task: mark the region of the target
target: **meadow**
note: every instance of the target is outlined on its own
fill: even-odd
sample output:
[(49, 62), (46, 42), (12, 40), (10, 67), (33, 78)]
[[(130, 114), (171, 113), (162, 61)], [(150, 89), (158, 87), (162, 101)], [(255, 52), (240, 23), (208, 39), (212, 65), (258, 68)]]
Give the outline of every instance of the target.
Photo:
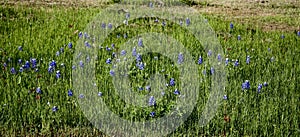
[[(259, 15), (250, 16), (241, 8), (237, 10), (233, 7), (226, 11), (226, 7), (201, 2), (192, 4), (206, 19), (216, 33), (225, 54), (220, 64), (225, 66), (227, 83), (221, 104), (212, 120), (204, 127), (199, 126), (197, 122), (209, 95), (210, 83), (200, 83), (200, 92), (196, 107), (186, 121), (186, 122), (167, 136), (300, 136), (300, 131), (300, 76), (300, 31), (299, 27), (300, 7), (296, 5), (285, 5), (281, 6), (275, 5), (261, 6), (265, 13), (273, 13), (274, 16)], [(0, 136), (107, 136), (92, 125), (81, 110), (78, 100), (83, 99), (83, 95), (76, 94), (73, 83), (72, 71), (79, 69), (88, 63), (79, 63), (74, 67), (73, 59), (76, 49), (80, 49), (79, 46), (89, 46), (79, 42), (86, 38), (84, 29), (102, 9), (108, 7), (110, 3), (104, 3), (100, 5), (85, 5), (59, 4), (55, 5), (42, 3), (38, 4), (29, 4), (2, 2), (0, 9), (0, 62), (1, 66), (0, 77)], [(114, 93), (111, 83), (107, 82), (111, 80), (113, 74), (107, 66), (116, 61), (123, 53), (118, 48), (119, 43), (124, 43), (127, 39), (119, 35), (126, 31), (128, 35), (128, 39), (132, 38), (131, 34), (150, 31), (164, 31), (178, 38), (183, 43), (194, 42), (193, 39), (185, 38), (184, 31), (175, 27), (170, 30), (161, 28), (161, 24), (157, 25), (150, 24), (142, 20), (128, 23), (142, 24), (140, 29), (125, 27), (116, 29), (98, 51), (96, 81), (99, 91), (94, 95), (103, 99), (112, 111), (126, 119), (141, 121), (164, 116), (174, 104), (173, 100), (180, 93), (174, 92), (176, 85), (165, 91), (166, 95), (162, 100), (157, 100), (155, 107), (145, 109), (132, 106), (127, 107)], [(178, 63), (168, 59), (164, 56), (156, 53), (143, 54), (143, 62), (147, 62), (150, 66), (139, 66), (132, 62), (128, 76), (131, 80), (131, 87), (141, 94), (147, 94), (149, 89), (143, 79), (158, 70), (164, 69), (166, 82), (172, 85), (170, 79), (175, 78), (176, 84), (179, 77), (178, 69), (172, 65)], [(197, 43), (188, 48), (193, 50), (194, 62), (199, 68), (198, 76), (209, 81), (213, 73), (210, 67), (206, 66), (199, 61), (200, 54), (205, 61), (209, 58), (210, 54)], [(151, 59), (155, 57), (164, 58), (157, 62)], [(215, 12), (208, 12), (204, 9), (210, 9)], [(258, 8), (249, 11), (255, 12)], [(113, 42), (116, 47), (110, 46)], [(132, 54), (130, 50), (126, 54)], [(240, 13), (241, 17), (236, 17)], [(146, 46), (147, 41), (143, 41)]]

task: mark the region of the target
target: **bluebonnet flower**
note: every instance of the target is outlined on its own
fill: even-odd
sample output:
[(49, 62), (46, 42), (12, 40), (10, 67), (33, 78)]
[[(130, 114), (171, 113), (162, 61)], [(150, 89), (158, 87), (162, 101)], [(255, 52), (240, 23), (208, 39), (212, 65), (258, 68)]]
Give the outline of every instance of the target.
[(114, 48), (115, 46), (114, 42), (112, 45), (111, 43), (111, 47)]
[(86, 62), (90, 62), (90, 56), (87, 56), (86, 58)]
[(215, 70), (212, 66), (211, 68), (211, 74), (213, 75), (215, 71)]
[(250, 62), (250, 58), (249, 54), (246, 58), (246, 63), (249, 64)]
[(103, 29), (106, 28), (106, 24), (104, 23), (102, 23), (101, 26)]
[(243, 84), (242, 82), (242, 87), (243, 91), (245, 89), (250, 89), (250, 84), (249, 80), (246, 80)]
[(136, 55), (136, 60), (137, 62), (141, 62), (142, 60), (142, 56), (139, 54)]
[(57, 65), (55, 60), (52, 60), (49, 65), (50, 66), (55, 68)]
[(162, 23), (162, 26), (166, 26), (166, 22), (164, 20)]
[(127, 18), (125, 19), (129, 19), (130, 17), (130, 13), (126, 13), (125, 17)]
[(112, 54), (112, 58), (116, 58), (116, 55), (114, 51)]
[(76, 66), (74, 64), (72, 67), (72, 70), (75, 70), (76, 68)]
[(225, 65), (227, 66), (229, 62), (229, 58), (226, 58), (225, 61)]
[(24, 66), (20, 67), (19, 72), (23, 72), (23, 67)]
[(111, 28), (113, 27), (111, 23), (109, 23), (108, 26), (109, 29), (113, 29)]
[(146, 90), (151, 91), (151, 87), (149, 85), (145, 87)]
[(179, 21), (180, 26), (184, 25), (183, 24), (182, 20)]
[(141, 62), (137, 64), (139, 69), (142, 70), (144, 70), (144, 63)]
[(80, 61), (79, 64), (79, 66), (83, 68), (84, 66), (84, 65), (83, 61)]
[(85, 42), (85, 46), (91, 48), (91, 46), (86, 40)]
[(110, 50), (112, 49), (106, 46), (106, 50), (108, 51), (112, 51)]
[(206, 70), (203, 70), (202, 73), (204, 75), (206, 75)]
[(24, 50), (23, 49), (22, 46), (19, 46), (18, 49), (20, 51)]
[(79, 96), (80, 99), (84, 98), (84, 96), (85, 95), (81, 94)]
[(297, 34), (300, 38), (300, 31), (298, 31)]
[(262, 84), (259, 84), (257, 89), (258, 93), (260, 93), (263, 86)]
[(227, 95), (224, 95), (223, 98), (225, 100), (229, 99), (228, 98)]
[(98, 92), (97, 96), (98, 95), (100, 98), (102, 96), (102, 92)]
[(58, 50), (56, 53), (56, 56), (59, 56), (60, 54), (60, 52)]
[(150, 112), (150, 116), (153, 117), (155, 116), (155, 112)]
[(22, 64), (22, 59), (19, 59), (18, 62), (20, 64)]
[(233, 29), (234, 27), (233, 23), (230, 23), (230, 29)]
[(7, 67), (7, 64), (5, 63), (3, 63), (3, 67)]
[(24, 67), (22, 68), (26, 69), (29, 69), (30, 67), (30, 62), (28, 61), (26, 61)]
[(198, 63), (199, 65), (203, 63), (203, 58), (200, 56), (198, 60)]
[(237, 39), (240, 40), (241, 40), (241, 36), (239, 34)]
[(16, 68), (11, 68), (10, 71), (12, 74), (17, 74), (17, 73), (15, 69)]
[(220, 54), (218, 54), (217, 58), (219, 62), (221, 62), (221, 58), (222, 59)]
[(144, 90), (144, 88), (142, 87), (138, 87), (139, 92), (140, 91)]
[(156, 18), (154, 22), (156, 22), (156, 23), (160, 21)]
[(39, 94), (43, 93), (42, 92), (41, 88), (39, 87), (37, 87), (36, 92)]
[(175, 89), (174, 94), (179, 95), (180, 93), (181, 92), (177, 89)]
[(150, 97), (148, 102), (149, 106), (154, 106), (156, 103), (155, 98), (152, 96)]
[(48, 70), (49, 73), (53, 73), (54, 71), (54, 67), (50, 66), (49, 65)]
[(137, 55), (135, 46), (132, 51), (132, 56), (136, 56)]
[(37, 68), (36, 67), (35, 72), (38, 72), (40, 70)]
[(122, 50), (121, 53), (122, 56), (125, 56), (126, 55), (126, 51), (124, 50)]
[(88, 35), (85, 31), (84, 33), (84, 38), (87, 39), (90, 37)]
[[(82, 38), (83, 35), (82, 32), (79, 32), (78, 37), (81, 38)], [(69, 48), (70, 48), (70, 47), (69, 46)]]
[(153, 3), (151, 1), (149, 4), (150, 9), (151, 8), (153, 8)]
[(112, 60), (113, 59), (108, 58), (106, 61), (106, 64), (111, 64)]
[(178, 64), (180, 64), (184, 62), (184, 57), (182, 53), (179, 53), (178, 58)]
[(37, 60), (34, 58), (33, 57), (30, 61), (32, 65), (32, 68), (35, 68), (37, 65)]
[(187, 26), (191, 24), (189, 23), (191, 23), (189, 18), (186, 18), (186, 22)]
[(68, 91), (68, 96), (73, 96), (73, 92), (70, 88)]
[(239, 61), (237, 59), (234, 64), (235, 68), (236, 67), (239, 65)]
[(171, 78), (169, 84), (171, 86), (175, 86), (175, 79), (173, 78)]
[(54, 112), (58, 111), (58, 107), (54, 106), (52, 109), (53, 113)]
[(64, 48), (62, 46), (60, 49), (61, 54), (62, 53), (64, 52)]
[(267, 84), (269, 83), (265, 82), (263, 84), (265, 87), (269, 85)]
[(61, 75), (60, 71), (57, 71), (56, 74), (56, 78), (60, 78), (61, 76)]
[(207, 54), (209, 57), (212, 55), (212, 51), (210, 49)]
[(111, 76), (115, 76), (115, 72), (112, 70), (110, 70), (110, 74)]
[(165, 94), (165, 92), (162, 91), (161, 94), (163, 97)]
[(281, 37), (283, 39), (286, 37), (282, 34)]
[[(69, 42), (68, 44), (68, 48), (71, 49), (73, 46), (72, 42)], [(81, 33), (81, 35), (82, 35), (82, 34)]]
[(140, 37), (138, 41), (138, 46), (143, 46), (143, 41)]

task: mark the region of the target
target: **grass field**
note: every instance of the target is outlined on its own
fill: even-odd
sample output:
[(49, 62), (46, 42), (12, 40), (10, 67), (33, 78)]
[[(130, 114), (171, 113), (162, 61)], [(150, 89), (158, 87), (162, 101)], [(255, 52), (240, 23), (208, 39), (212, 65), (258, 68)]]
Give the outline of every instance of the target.
[[(216, 33), (224, 50), (225, 56), (229, 61), (226, 66), (227, 76), (227, 81), (224, 97), (215, 117), (205, 127), (200, 127), (196, 122), (207, 99), (209, 86), (205, 84), (201, 85), (200, 98), (197, 103), (198, 107), (188, 120), (169, 136), (300, 136), (300, 64), (300, 6), (298, 1), (258, 3), (239, 4), (231, 2), (201, 1), (194, 6), (208, 21)], [(82, 112), (77, 101), (81, 97), (76, 95), (72, 83), (72, 73), (74, 50), (82, 45), (77, 43), (80, 39), (79, 34), (86, 26), (103, 8), (108, 7), (107, 3), (96, 4), (92, 3), (74, 4), (68, 2), (53, 4), (46, 1), (34, 4), (27, 2), (3, 1), (0, 10), (0, 62), (1, 66), (0, 77), (0, 136), (106, 136), (102, 132), (93, 126)], [(110, 91), (110, 85), (100, 80), (109, 78), (109, 71), (98, 71), (98, 81), (99, 89), (103, 94), (102, 98), (106, 100), (112, 110), (125, 118), (136, 118), (135, 115), (140, 115), (139, 120), (147, 120), (150, 116), (143, 116), (154, 110), (145, 110), (130, 108), (122, 112), (124, 104), (114, 101), (118, 99)], [(134, 67), (129, 75), (132, 79), (133, 86), (145, 86), (145, 83), (141, 83), (133, 77), (141, 77), (154, 71), (150, 69), (141, 71)], [(111, 53), (103, 49), (98, 52), (100, 70)], [(200, 73), (198, 74), (209, 80), (211, 76), (209, 67), (205, 67), (197, 64), (198, 56), (195, 61), (201, 71), (206, 70), (207, 74)], [(169, 65), (162, 65), (167, 73), (177, 78), (176, 70)], [(193, 51), (194, 55), (203, 55), (204, 60), (208, 59), (206, 50)], [(49, 73), (49, 65), (53, 65), (53, 59), (56, 64), (55, 71)], [(242, 89), (242, 85), (247, 79), (250, 83), (250, 88)], [(168, 110), (168, 106), (158, 105), (158, 110)], [(180, 31), (172, 35), (180, 37), (184, 35)], [(111, 38), (107, 43), (114, 43), (116, 39)], [(163, 64), (172, 63), (171, 61), (162, 60)], [(130, 32), (135, 33), (134, 29), (127, 28)], [(162, 115), (158, 111), (155, 117)], [(146, 27), (141, 31), (149, 31)], [(198, 49), (199, 44), (192, 48)], [(229, 28), (232, 22), (234, 28)], [(56, 74), (58, 69), (61, 74)], [(149, 59), (145, 56), (145, 62)], [(222, 65), (226, 64), (224, 59)]]

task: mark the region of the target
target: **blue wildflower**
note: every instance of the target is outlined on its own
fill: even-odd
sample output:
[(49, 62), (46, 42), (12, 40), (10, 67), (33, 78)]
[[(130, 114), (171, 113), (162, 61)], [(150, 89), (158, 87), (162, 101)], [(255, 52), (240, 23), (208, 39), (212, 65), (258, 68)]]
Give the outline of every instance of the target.
[(229, 58), (226, 58), (225, 61), (225, 65), (227, 66), (229, 62)]
[(5, 63), (3, 63), (3, 67), (7, 67), (7, 64)]
[(230, 29), (233, 29), (234, 27), (233, 23), (230, 23)]
[(171, 78), (169, 84), (171, 86), (175, 86), (175, 79), (173, 78)]
[(179, 95), (180, 93), (181, 92), (177, 89), (175, 89), (174, 94)]
[(110, 74), (111, 76), (115, 76), (115, 72), (112, 70), (110, 70)]
[(84, 65), (83, 61), (80, 61), (79, 64), (79, 66), (83, 68), (84, 66)]
[(246, 89), (250, 89), (250, 84), (249, 80), (246, 80), (242, 85), (242, 89), (245, 90)]
[(111, 64), (112, 60), (113, 59), (108, 58), (106, 61), (106, 64)]
[(126, 51), (124, 50), (122, 50), (121, 53), (122, 56), (125, 56), (126, 55)]
[(145, 87), (146, 90), (151, 91), (151, 87), (149, 85)]
[(151, 8), (153, 8), (153, 3), (151, 1), (149, 4), (150, 9)]
[(286, 38), (285, 37), (282, 33), (281, 38), (282, 39)]
[(98, 92), (98, 96), (101, 97), (102, 96), (102, 92)]
[(32, 65), (32, 68), (36, 68), (37, 64), (37, 60), (34, 58), (33, 57), (30, 61)]
[(142, 87), (138, 87), (139, 92), (140, 91), (144, 90), (144, 88)]
[(54, 106), (52, 109), (53, 113), (54, 112), (58, 111), (58, 107)]
[(249, 54), (246, 58), (246, 63), (249, 64), (250, 62), (250, 58)]
[(88, 35), (85, 31), (84, 36), (84, 38), (87, 39), (90, 37)]
[(102, 23), (101, 26), (104, 30), (106, 28), (106, 24), (104, 23)]
[(182, 53), (179, 53), (178, 58), (178, 64), (182, 64), (184, 61), (184, 57)]
[(60, 53), (63, 53), (64, 52), (64, 48), (62, 46), (60, 49)]
[(228, 98), (227, 95), (224, 95), (223, 98), (225, 100), (229, 99)]
[(132, 56), (136, 56), (137, 55), (135, 46), (132, 51)]
[(265, 82), (263, 84), (265, 87), (269, 85), (267, 84), (269, 83)]
[(235, 68), (236, 67), (239, 65), (239, 61), (237, 59), (234, 64)]
[(191, 23), (189, 18), (186, 18), (186, 23), (188, 27), (190, 24)]
[(210, 49), (207, 54), (209, 57), (212, 55), (212, 51)]
[(202, 73), (204, 75), (206, 75), (206, 70), (203, 70)]
[(79, 97), (81, 99), (85, 97), (83, 94), (80, 94)]
[(55, 60), (53, 60), (49, 63), (49, 67), (50, 66), (55, 68), (57, 65)]
[(240, 40), (241, 40), (241, 36), (239, 34), (237, 39)]
[(54, 67), (50, 66), (49, 65), (48, 70), (49, 73), (53, 73), (54, 71)]
[(10, 70), (12, 74), (16, 74), (16, 72), (15, 68), (11, 68)]
[(137, 64), (139, 69), (142, 70), (144, 70), (144, 63), (141, 62)]
[(148, 102), (149, 106), (154, 106), (156, 103), (155, 98), (152, 96), (150, 97)]
[(142, 56), (139, 54), (136, 55), (136, 60), (137, 62), (141, 62), (142, 60)]
[(215, 70), (212, 66), (211, 68), (211, 74), (213, 75), (215, 71)]
[(73, 96), (73, 92), (70, 88), (68, 91), (68, 96)]
[(143, 41), (140, 37), (138, 41), (138, 46), (141, 46), (139, 47), (143, 46)]
[(106, 46), (106, 50), (108, 51), (112, 51), (110, 50), (112, 49)]
[(73, 46), (72, 42), (69, 42), (68, 44), (68, 48), (71, 49)]
[(153, 117), (155, 116), (155, 112), (150, 112), (150, 116)]
[(56, 53), (56, 56), (59, 56), (60, 54), (60, 52), (58, 50)]
[(300, 38), (300, 31), (298, 31), (297, 34)]
[(19, 46), (18, 49), (20, 51), (24, 50), (23, 49), (22, 46)]
[(125, 17), (127, 18), (125, 19), (129, 19), (130, 17), (130, 13), (126, 13)]
[(162, 26), (166, 26), (166, 22), (164, 20), (162, 23)]
[(72, 67), (72, 70), (75, 70), (76, 68), (76, 66), (74, 64)]
[(60, 71), (57, 71), (56, 74), (56, 78), (60, 78), (61, 76), (61, 75)]
[(39, 94), (43, 93), (42, 92), (41, 88), (39, 87), (37, 87), (36, 92)]
[(86, 40), (85, 42), (85, 46), (91, 48), (91, 46)]
[[(78, 37), (81, 38), (82, 38), (83, 35), (82, 32), (79, 32)], [(70, 48), (70, 47), (69, 46), (69, 48)]]
[(109, 29), (113, 29), (111, 28), (113, 27), (111, 23), (109, 23), (108, 26)]
[(257, 89), (258, 93), (260, 93), (263, 86), (262, 84), (259, 84)]
[(217, 58), (219, 62), (221, 62), (221, 58), (222, 59), (220, 54), (218, 54)]
[(24, 66), (20, 67), (19, 72), (23, 72), (23, 67)]
[(203, 58), (200, 56), (198, 60), (198, 63), (199, 65), (203, 63)]

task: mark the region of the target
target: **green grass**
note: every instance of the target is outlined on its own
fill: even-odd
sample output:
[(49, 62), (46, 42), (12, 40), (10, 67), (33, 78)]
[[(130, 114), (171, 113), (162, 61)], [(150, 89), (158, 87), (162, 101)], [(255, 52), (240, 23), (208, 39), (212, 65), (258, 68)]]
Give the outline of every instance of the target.
[[(74, 34), (76, 30), (83, 31), (85, 27), (101, 9), (100, 8), (50, 7), (0, 6), (0, 31), (0, 56), (1, 60), (0, 83), (0, 136), (20, 136), (33, 135), (56, 136), (94, 136), (103, 134), (92, 126), (82, 112), (77, 101), (77, 96), (68, 97), (68, 90), (72, 88), (72, 61), (74, 50), (77, 46), (78, 33)], [(299, 110), (300, 102), (299, 97), (300, 69), (299, 64), (300, 54), (300, 37), (296, 36), (294, 32), (282, 32), (277, 31), (267, 32), (260, 30), (258, 26), (251, 24), (247, 26), (234, 22), (234, 31), (229, 31), (229, 22), (212, 15), (205, 15), (212, 27), (216, 32), (226, 55), (231, 60), (239, 59), (239, 67), (234, 67), (232, 62), (226, 67), (228, 80), (225, 93), (229, 100), (224, 100), (216, 115), (206, 127), (200, 127), (196, 122), (208, 95), (208, 85), (200, 85), (204, 93), (199, 93), (200, 97), (197, 107), (191, 117), (174, 132), (169, 136), (221, 136), (225, 133), (229, 136), (300, 136)], [(144, 115), (153, 110), (146, 110), (130, 108), (123, 112), (119, 110), (123, 107), (122, 102), (110, 92), (111, 83), (97, 82), (101, 85), (99, 90), (103, 91), (103, 97), (116, 113), (125, 117), (141, 120), (150, 119)], [(14, 67), (18, 71), (20, 67), (17, 60), (22, 58), (23, 62), (35, 57), (38, 61), (39, 72), (29, 71), (14, 75), (10, 73), (10, 68)], [(56, 60), (58, 67), (63, 77), (57, 80), (54, 75), (47, 72), (50, 60)], [(137, 70), (132, 63), (132, 77), (143, 77), (149, 73), (153, 73), (153, 68), (148, 70), (144, 73)], [(108, 70), (103, 63), (110, 54), (103, 50), (99, 50), (99, 65)], [(206, 53), (199, 47), (189, 47), (193, 49), (199, 49), (193, 51), (194, 56), (203, 55), (206, 60)], [(179, 33), (172, 33), (185, 43), (192, 39), (184, 39), (184, 30), (178, 30)], [(251, 86), (250, 90), (242, 91), (241, 85), (245, 80), (250, 80)], [(109, 79), (107, 71), (98, 71), (98, 80)], [(261, 93), (257, 93), (257, 85), (266, 81), (270, 85), (263, 88)], [(165, 64), (166, 72), (177, 77), (176, 72), (169, 66)], [(140, 31), (164, 31), (159, 28), (150, 28), (144, 27)], [(138, 79), (133, 79), (133, 86), (145, 86), (145, 82), (140, 84)], [(107, 46), (111, 43), (125, 42), (112, 38), (107, 40)], [(74, 44), (73, 50), (65, 47), (70, 41)], [(250, 64), (245, 64), (247, 54), (252, 58)], [(64, 46), (64, 52), (59, 56), (54, 55)], [(134, 29), (126, 28), (130, 34), (137, 33)], [(163, 111), (168, 110), (168, 106), (157, 106)], [(35, 92), (37, 87), (41, 87), (42, 95)], [(229, 122), (224, 121), (224, 115), (231, 117)], [(53, 105), (58, 107), (58, 112), (52, 112)], [(237, 40), (237, 35), (241, 35), (242, 41)], [(23, 51), (18, 51), (19, 46), (23, 46)], [(286, 36), (283, 40), (280, 37), (282, 33)], [(300, 23), (290, 19), (295, 25)], [(290, 23), (286, 17), (284, 23)], [(276, 58), (274, 62), (270, 61), (272, 57)], [(65, 67), (60, 67), (61, 63), (65, 63)], [(3, 67), (3, 63), (7, 63), (7, 67)], [(209, 79), (210, 75), (204, 77)], [(167, 62), (172, 63), (167, 60), (162, 60)], [(200, 69), (205, 68), (200, 65)], [(35, 98), (40, 95), (40, 99)]]

